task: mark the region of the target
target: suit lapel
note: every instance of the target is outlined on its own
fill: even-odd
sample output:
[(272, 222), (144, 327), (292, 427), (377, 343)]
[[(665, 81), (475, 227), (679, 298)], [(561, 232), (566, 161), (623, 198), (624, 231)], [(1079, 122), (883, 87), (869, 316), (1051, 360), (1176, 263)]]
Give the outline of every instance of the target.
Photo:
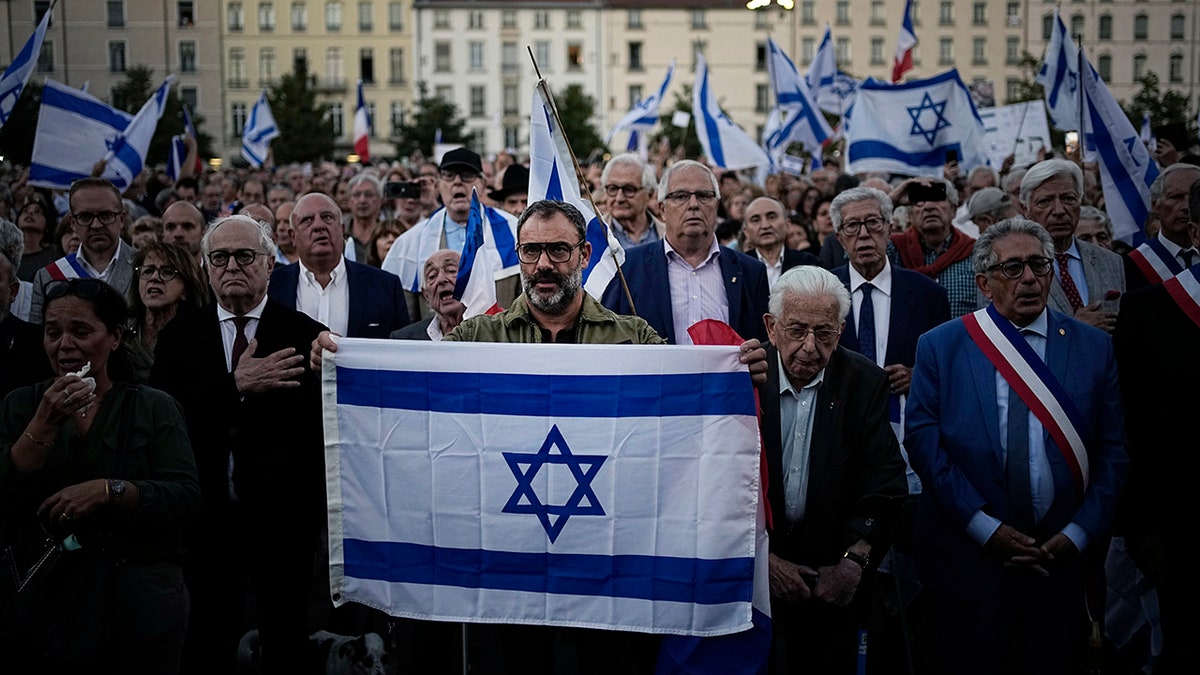
[[(665, 330), (664, 337), (672, 344), (677, 344), (674, 327), (665, 249), (665, 242), (661, 242), (650, 250), (646, 260), (646, 277), (650, 282), (647, 286), (648, 292), (639, 300), (649, 307), (635, 308), (640, 315), (646, 318), (651, 324), (655, 323), (655, 316)], [(660, 289), (666, 289), (667, 293), (662, 293)]]
[(362, 268), (350, 261), (346, 261), (346, 281), (348, 285), (348, 297), (349, 305), (348, 312), (347, 335), (364, 335), (366, 331), (364, 312), (366, 298), (359, 295), (366, 291), (366, 284), (361, 283)]
[(979, 415), (989, 439), (989, 444), (1001, 469), (1003, 469), (1002, 447), (1000, 441), (998, 416), (996, 412), (997, 401), (996, 386), (996, 368), (969, 335), (963, 330), (964, 339), (970, 342), (970, 371), (969, 376), (976, 391), (976, 398), (980, 403)]

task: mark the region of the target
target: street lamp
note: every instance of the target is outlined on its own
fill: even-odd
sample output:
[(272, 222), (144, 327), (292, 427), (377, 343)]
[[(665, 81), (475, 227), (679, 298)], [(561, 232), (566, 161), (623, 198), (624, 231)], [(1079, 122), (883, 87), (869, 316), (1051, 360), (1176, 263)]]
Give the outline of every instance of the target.
[[(755, 10), (770, 6), (771, 4), (771, 0), (749, 0), (746, 5), (746, 9)], [(794, 7), (794, 0), (776, 0), (777, 4), (785, 10), (792, 10)]]

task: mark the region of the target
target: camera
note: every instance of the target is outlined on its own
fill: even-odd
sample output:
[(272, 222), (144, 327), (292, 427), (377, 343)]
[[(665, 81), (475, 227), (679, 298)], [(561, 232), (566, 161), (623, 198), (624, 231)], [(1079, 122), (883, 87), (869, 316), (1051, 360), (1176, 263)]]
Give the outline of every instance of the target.
[(384, 187), (383, 196), (386, 200), (409, 198), (414, 199), (419, 199), (421, 195), (421, 185), (417, 182), (400, 182), (390, 181), (385, 183)]
[(921, 202), (942, 202), (947, 201), (947, 196), (945, 183), (938, 181), (930, 185), (918, 183), (910, 184), (907, 191), (908, 201), (911, 205)]

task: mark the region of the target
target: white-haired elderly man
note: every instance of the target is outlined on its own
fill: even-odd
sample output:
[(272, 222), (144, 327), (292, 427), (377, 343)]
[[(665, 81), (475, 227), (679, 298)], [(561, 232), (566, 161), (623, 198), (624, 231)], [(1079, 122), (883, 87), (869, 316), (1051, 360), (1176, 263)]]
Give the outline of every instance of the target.
[(614, 235), (625, 249), (665, 238), (665, 224), (653, 215), (649, 208), (651, 196), (658, 186), (654, 168), (634, 153), (624, 153), (611, 158), (605, 165), (601, 175), (601, 186), (606, 195), (611, 225)]
[(1200, 254), (1189, 238), (1188, 225), (1190, 218), (1188, 203), (1189, 187), (1200, 179), (1200, 166), (1183, 163), (1176, 163), (1166, 167), (1151, 185), (1150, 192), (1152, 210), (1160, 225), (1159, 233), (1155, 237), (1149, 238), (1126, 256), (1124, 262), (1127, 289), (1131, 291), (1148, 285), (1157, 284), (1177, 275), (1200, 259)]

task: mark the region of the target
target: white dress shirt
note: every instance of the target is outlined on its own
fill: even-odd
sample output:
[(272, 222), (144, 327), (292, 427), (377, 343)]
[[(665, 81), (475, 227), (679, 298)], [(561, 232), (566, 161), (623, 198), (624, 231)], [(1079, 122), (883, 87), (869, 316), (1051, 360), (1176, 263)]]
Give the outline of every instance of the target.
[[(237, 333), (237, 327), (234, 321), (235, 315), (218, 304), (217, 313), (220, 325), (226, 362), (228, 372), (232, 372), (234, 368), (232, 362), (232, 349)], [(249, 311), (244, 315), (250, 319), (244, 329), (247, 343), (255, 338), (258, 324), (267, 301), (267, 296), (265, 295), (257, 306)]]
[[(875, 331), (875, 363), (881, 367), (885, 364), (887, 344), (889, 333), (891, 299), (892, 291), (891, 286), (892, 278), (890, 262), (885, 260), (884, 268), (870, 282), (874, 287), (872, 294), (872, 301)], [(849, 286), (851, 290), (852, 310), (857, 326), (863, 296), (862, 285), (868, 281), (850, 264), (849, 268)]]
[(346, 335), (348, 324), (349, 302), (349, 290), (346, 275), (346, 266), (344, 257), (330, 274), (330, 282), (323, 288), (317, 280), (315, 274), (299, 261), (299, 278), (297, 288), (296, 309), (326, 326), (329, 330), (340, 335)]
[(694, 344), (686, 329), (704, 319), (715, 319), (729, 324), (729, 307), (719, 262), (720, 248), (714, 237), (707, 257), (699, 266), (694, 267), (671, 247), (669, 241), (664, 240), (664, 252), (666, 256), (669, 288), (676, 342), (681, 346)]

